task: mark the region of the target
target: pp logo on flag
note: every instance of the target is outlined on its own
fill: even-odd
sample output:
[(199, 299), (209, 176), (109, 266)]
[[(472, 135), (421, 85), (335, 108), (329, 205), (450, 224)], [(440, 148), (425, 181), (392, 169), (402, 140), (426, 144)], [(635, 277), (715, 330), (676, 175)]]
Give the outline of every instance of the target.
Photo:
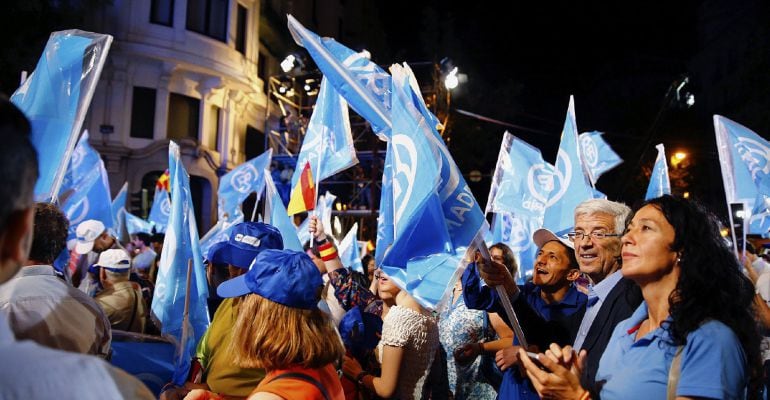
[[(394, 160), (393, 164), (394, 170), (392, 183), (393, 187), (394, 204), (397, 206), (394, 212), (395, 221), (398, 221), (404, 212), (411, 197), (413, 187), (416, 174), (417, 151), (414, 143), (408, 136), (401, 134), (392, 136), (392, 144), (394, 148), (393, 156)], [(408, 160), (402, 160), (403, 155), (408, 154)], [(402, 150), (395, 150), (400, 147)]]
[(86, 155), (86, 146), (77, 146), (72, 153), (70, 163), (70, 169), (75, 170), (79, 168), (83, 161)]
[(534, 205), (529, 208), (531, 209), (544, 209), (546, 203), (548, 203), (548, 198), (555, 186), (555, 175), (553, 167), (545, 163), (539, 163), (531, 166), (527, 174), (527, 183), (530, 194), (534, 199), (540, 203), (538, 206)]
[(77, 203), (67, 212), (67, 216), (70, 222), (70, 226), (75, 226), (84, 221), (88, 214), (90, 210), (90, 204), (88, 199), (89, 198), (85, 197)]
[(565, 194), (570, 185), (572, 174), (572, 163), (570, 158), (563, 149), (559, 149), (557, 157), (557, 163), (556, 168), (553, 169), (553, 184), (551, 193), (545, 207), (549, 207), (557, 203)]
[(252, 189), (252, 184), (256, 179), (258, 175), (258, 172), (254, 166), (250, 164), (244, 164), (242, 168), (238, 169), (232, 177), (231, 180), (231, 185), (237, 192), (242, 193), (247, 193)]
[(599, 157), (598, 156), (598, 150), (595, 142), (587, 135), (580, 138), (580, 141), (583, 158), (586, 163), (590, 168), (594, 168), (597, 166)]
[(767, 175), (770, 174), (770, 147), (768, 147), (766, 143), (762, 143), (753, 139), (744, 137), (739, 137), (735, 146), (741, 157), (750, 171), (752, 178), (755, 182)]
[(170, 215), (171, 209), (171, 205), (167, 195), (163, 197), (161, 204), (161, 212), (165, 215)]
[(515, 253), (521, 252), (527, 249), (531, 246), (530, 235), (526, 225), (519, 218), (515, 218), (508, 216), (503, 217), (505, 232), (508, 233), (505, 238), (511, 249)]

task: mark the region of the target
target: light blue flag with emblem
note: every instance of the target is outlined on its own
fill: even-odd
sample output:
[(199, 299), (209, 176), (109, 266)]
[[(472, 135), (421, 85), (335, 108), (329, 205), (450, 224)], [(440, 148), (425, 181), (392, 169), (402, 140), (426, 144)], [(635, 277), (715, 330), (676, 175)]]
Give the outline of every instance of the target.
[[(358, 163), (350, 126), (347, 102), (330, 86), (327, 79), (323, 78), (321, 82), (319, 93), (298, 157), (296, 165), (310, 164), (314, 181), (316, 185), (323, 180)], [(300, 168), (296, 168), (292, 177), (292, 187), (295, 187), (303, 170)]]
[(727, 204), (736, 203), (744, 203), (752, 210), (749, 222), (749, 233), (755, 234), (768, 235), (768, 224), (770, 189), (770, 143), (749, 129), (723, 116), (714, 115), (714, 124), (721, 169)]
[(564, 234), (572, 228), (574, 223), (573, 213), (576, 206), (586, 200), (593, 198), (594, 191), (584, 170), (579, 151), (574, 102), (574, 97), (570, 96), (569, 104), (556, 161), (553, 182), (553, 188), (549, 196), (544, 218), (544, 227), (559, 235)]
[(375, 252), (374, 259), (377, 266), (381, 265), (384, 256), (393, 242), (394, 238), (393, 205), (393, 154), (391, 141), (387, 141), (386, 155), (383, 167), (383, 172), (381, 188), (381, 194), (379, 206), (379, 213), (377, 221), (377, 231)]
[(34, 191), (36, 201), (47, 201), (54, 200), (60, 189), (72, 150), (78, 140), (82, 124), (89, 107), (94, 90), (98, 81), (112, 41), (112, 36), (76, 30), (67, 30), (52, 33), (33, 73), (11, 96), (11, 100), (30, 120), (32, 127), (31, 140), (38, 153), (39, 175)]
[(299, 251), (304, 251), (303, 245), (297, 234), (297, 229), (293, 224), (291, 220), (292, 217), (288, 216), (287, 211), (277, 190), (270, 174), (266, 172), (265, 175), (266, 184), (265, 223), (269, 224), (275, 227), (280, 231), (283, 241), (284, 249)]
[(172, 208), (168, 192), (163, 188), (158, 188), (156, 187), (153, 201), (148, 218), (149, 220), (155, 227), (156, 232), (161, 233), (166, 232)]
[(384, 136), (390, 136), (391, 124), (390, 115), (391, 77), (371, 60), (367, 52), (357, 53), (330, 38), (321, 38), (300, 24), (292, 15), (288, 15), (288, 27), (296, 43), (306, 48), (325, 78), (348, 103), (355, 111), (370, 123), (375, 133)]
[(500, 242), (511, 248), (519, 267), (518, 276), (514, 277), (521, 283), (525, 280), (525, 277), (532, 274), (535, 260), (538, 249), (532, 240), (532, 235), (541, 225), (541, 220), (537, 218), (522, 217), (504, 212), (494, 214), (491, 232), (492, 232), (491, 244)]
[(125, 217), (126, 229), (129, 235), (134, 235), (138, 233), (144, 233), (151, 234), (153, 230), (153, 224), (146, 220), (131, 213), (125, 212)]
[(306, 217), (299, 226), (296, 227), (297, 237), (299, 238), (300, 242), (303, 246), (310, 241), (309, 225), (310, 219), (309, 217)]
[(360, 273), (365, 273), (361, 260), (359, 245), (357, 240), (358, 224), (356, 221), (345, 236), (339, 243), (338, 248), (339, 255), (342, 265)]
[(232, 221), (242, 215), (241, 204), (252, 192), (257, 194), (255, 205), (264, 190), (266, 170), (270, 166), (272, 154), (272, 149), (268, 149), (266, 152), (238, 166), (220, 178), (218, 193), (218, 218)]
[[(494, 176), (494, 181), (495, 190), (491, 194), (488, 208), (493, 212), (502, 212), (514, 214), (523, 217), (542, 219), (544, 214), (549, 195), (554, 185), (554, 167), (543, 160), (541, 153), (538, 149), (515, 137), (506, 132)], [(510, 146), (506, 154), (503, 148), (508, 142)]]
[[(189, 372), (191, 359), (195, 356), (195, 347), (209, 325), (209, 321), (207, 305), (208, 289), (189, 183), (189, 177), (181, 161), (179, 147), (173, 140), (169, 145), (169, 161), (170, 185), (172, 196), (172, 209), (163, 245), (151, 310), (154, 317), (161, 325), (161, 334), (174, 337), (179, 346), (175, 363), (176, 368), (172, 381), (181, 387), (186, 380)], [(186, 291), (188, 264), (192, 259), (192, 273), (190, 277), (190, 292)], [(184, 320), (185, 296), (189, 298), (188, 320)]]
[(112, 228), (114, 223), (112, 212), (108, 178), (106, 169), (99, 153), (90, 146), (88, 132), (85, 131), (78, 142), (69, 161), (69, 165), (58, 194), (61, 209), (70, 221), (69, 234), (68, 239), (74, 238), (77, 227), (83, 221), (93, 219), (101, 221), (106, 228)]
[(602, 174), (622, 163), (622, 160), (603, 139), (602, 132), (594, 131), (589, 132), (585, 132), (579, 135), (580, 148), (583, 163), (592, 185), (595, 185)]
[(656, 158), (654, 166), (651, 172), (650, 182), (645, 196), (645, 200), (648, 200), (662, 196), (667, 194), (671, 194), (671, 188), (664, 145), (662, 143), (655, 146), (658, 152)]
[(128, 182), (124, 182), (124, 184), (113, 200), (111, 206), (114, 222), (113, 226), (117, 236), (122, 237), (125, 227), (126, 202), (127, 198)]
[(216, 224), (200, 239), (200, 243), (201, 253), (204, 258), (208, 258), (208, 254), (211, 247), (215, 244), (228, 240), (230, 236), (230, 232), (232, 231), (232, 227), (244, 221), (244, 217), (242, 213), (236, 220), (232, 221), (218, 220)]

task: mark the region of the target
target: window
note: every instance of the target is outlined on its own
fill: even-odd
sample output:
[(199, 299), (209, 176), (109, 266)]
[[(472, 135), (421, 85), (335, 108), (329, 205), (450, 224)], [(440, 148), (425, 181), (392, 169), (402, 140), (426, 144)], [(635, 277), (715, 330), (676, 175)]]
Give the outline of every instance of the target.
[(169, 99), (169, 106), (167, 130), (167, 137), (170, 139), (181, 139), (188, 138), (198, 140), (199, 122), (200, 100), (179, 94), (171, 93)]
[(186, 23), (187, 29), (213, 38), (226, 43), (227, 32), (228, 0), (188, 0), (187, 7), (187, 19)]
[(245, 55), (246, 53), (246, 40), (247, 32), (248, 10), (247, 8), (238, 3), (237, 8), (236, 30), (235, 45), (235, 49), (239, 52)]
[(152, 0), (151, 2), (150, 21), (151, 23), (163, 25), (171, 27), (173, 24), (174, 4), (174, 0)]
[(138, 87), (134, 87), (131, 114), (130, 137), (146, 139), (153, 139), (154, 135), (154, 125), (156, 101), (156, 90), (151, 88)]
[(249, 160), (265, 152), (265, 135), (260, 131), (252, 126), (248, 125), (246, 129), (244, 152), (245, 151), (246, 160)]
[(219, 107), (211, 105), (210, 110), (210, 117), (208, 120), (208, 125), (206, 129), (207, 139), (205, 144), (209, 149), (217, 151), (219, 150), (218, 146), (220, 137), (220, 132), (219, 128), (220, 124), (220, 116), (221, 110)]

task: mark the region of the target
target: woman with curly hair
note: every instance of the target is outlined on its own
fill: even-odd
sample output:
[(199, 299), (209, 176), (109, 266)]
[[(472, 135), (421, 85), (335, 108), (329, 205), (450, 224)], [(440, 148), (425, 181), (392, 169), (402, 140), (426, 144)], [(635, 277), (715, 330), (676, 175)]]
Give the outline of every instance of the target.
[(577, 377), (584, 352), (577, 358), (570, 347), (560, 348), (555, 345), (537, 358), (550, 373), (539, 368), (522, 352), (523, 363), (537, 390), (543, 397), (585, 399), (598, 395), (603, 399), (670, 398), (684, 399), (697, 398), (722, 399), (759, 398), (762, 370), (759, 333), (752, 309), (754, 290), (750, 281), (742, 274), (739, 262), (721, 238), (715, 218), (695, 203), (669, 195), (646, 201), (636, 212), (622, 238), (622, 274), (641, 286), (644, 301), (630, 318), (618, 324), (601, 359), (594, 387), (589, 391), (581, 386)]

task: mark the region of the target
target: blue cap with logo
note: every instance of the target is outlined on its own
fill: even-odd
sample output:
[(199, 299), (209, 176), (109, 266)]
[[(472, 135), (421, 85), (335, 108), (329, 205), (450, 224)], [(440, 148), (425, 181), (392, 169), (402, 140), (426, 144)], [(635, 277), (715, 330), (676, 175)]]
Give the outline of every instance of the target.
[(252, 263), (247, 273), (223, 283), (217, 288), (217, 294), (224, 298), (240, 296), (251, 293), (257, 294), (269, 300), (292, 308), (309, 309), (315, 309), (320, 298), (320, 292), (323, 287), (323, 282), (320, 272), (306, 253), (289, 250), (268, 250), (259, 253)]
[(223, 242), (217, 243), (212, 246), (209, 251), (208, 256), (209, 262), (218, 263), (229, 264), (243, 269), (247, 269), (257, 255), (264, 250), (269, 249), (283, 249), (283, 241), (279, 230), (273, 226), (259, 222), (244, 222), (233, 226), (229, 239)]

